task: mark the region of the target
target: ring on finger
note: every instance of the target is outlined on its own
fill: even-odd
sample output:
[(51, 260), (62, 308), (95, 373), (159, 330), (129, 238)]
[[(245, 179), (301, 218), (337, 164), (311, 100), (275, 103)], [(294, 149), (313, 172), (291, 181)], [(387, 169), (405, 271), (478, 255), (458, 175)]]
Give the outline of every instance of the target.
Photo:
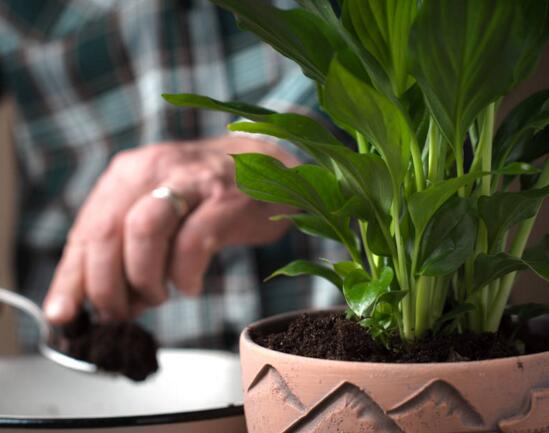
[(183, 195), (176, 192), (170, 187), (165, 185), (161, 185), (153, 190), (151, 193), (151, 196), (158, 199), (162, 199), (168, 201), (174, 210), (177, 216), (180, 218), (187, 214), (190, 209), (190, 207), (187, 201), (183, 196)]

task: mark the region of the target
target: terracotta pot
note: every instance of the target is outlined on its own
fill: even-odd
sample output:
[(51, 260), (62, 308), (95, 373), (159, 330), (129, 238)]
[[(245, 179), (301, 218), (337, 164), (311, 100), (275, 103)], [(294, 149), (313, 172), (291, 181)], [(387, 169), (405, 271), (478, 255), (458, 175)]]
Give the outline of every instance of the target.
[(295, 356), (263, 348), (250, 339), (250, 329), (259, 328), (268, 332), (282, 329), (297, 313), (262, 320), (244, 330), (240, 341), (245, 410), (248, 433), (338, 432), (345, 433), (451, 433), (480, 432), (535, 433), (549, 432), (549, 352), (532, 355), (485, 361), (423, 364), (392, 364), (333, 361)]

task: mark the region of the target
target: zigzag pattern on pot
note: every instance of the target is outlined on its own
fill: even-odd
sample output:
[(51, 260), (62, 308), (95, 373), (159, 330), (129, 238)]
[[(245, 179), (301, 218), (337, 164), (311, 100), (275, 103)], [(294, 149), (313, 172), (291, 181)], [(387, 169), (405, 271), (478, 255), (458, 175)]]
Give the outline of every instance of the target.
[(476, 408), (451, 384), (441, 379), (433, 380), (388, 411), (382, 408), (368, 392), (345, 380), (308, 409), (290, 388), (280, 373), (271, 364), (266, 364), (260, 370), (248, 388), (248, 401), (275, 397), (279, 403), (274, 413), (285, 414), (279, 419), (294, 420), (288, 425), (278, 425), (273, 432), (294, 433), (329, 433), (335, 430), (347, 433), (371, 432), (382, 433), (404, 433), (419, 430), (424, 433), (549, 433), (549, 388), (532, 390), (529, 405), (521, 414), (500, 421), (498, 432), (487, 429), (483, 418)]
[(338, 431), (349, 433), (373, 432), (380, 433), (405, 433), (399, 427), (369, 395), (356, 386), (348, 382), (343, 382), (314, 406), (302, 417), (289, 427), (283, 433), (299, 433), (304, 432), (327, 433)]
[(470, 402), (466, 400), (456, 388), (447, 382), (439, 379), (435, 379), (397, 405), (387, 413), (407, 432), (411, 426), (422, 425), (422, 431), (426, 432), (447, 433), (461, 433), (486, 432), (485, 422), (480, 414)]
[(274, 432), (278, 433), (282, 431), (296, 419), (303, 415), (306, 411), (306, 407), (301, 401), (292, 391), (286, 382), (275, 368), (268, 364), (263, 366), (249, 386), (247, 390), (247, 403), (245, 407), (246, 413), (261, 413), (268, 403), (271, 409), (268, 417), (258, 421), (259, 425), (259, 431), (264, 432)]
[(265, 364), (248, 387), (247, 393), (249, 393), (258, 385), (262, 382), (266, 381), (270, 382), (270, 387), (269, 385), (270, 392), (275, 392), (280, 396), (282, 401), (291, 406), (300, 412), (304, 412), (306, 408), (299, 398), (293, 393), (282, 376), (274, 367), (269, 364)]
[(533, 389), (530, 393), (530, 397), (529, 404), (525, 412), (510, 418), (500, 421), (499, 426), (503, 433), (549, 433), (549, 388), (543, 389)]

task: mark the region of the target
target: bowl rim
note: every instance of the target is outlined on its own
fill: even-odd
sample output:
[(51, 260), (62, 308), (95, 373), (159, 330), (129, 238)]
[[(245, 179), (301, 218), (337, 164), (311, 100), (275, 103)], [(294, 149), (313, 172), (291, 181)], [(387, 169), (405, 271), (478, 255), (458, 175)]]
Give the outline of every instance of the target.
[(242, 416), (244, 415), (244, 409), (242, 404), (238, 405), (230, 405), (226, 407), (186, 412), (177, 412), (161, 414), (157, 414), (94, 418), (90, 417), (59, 418), (37, 417), (12, 417), (0, 416), (0, 428), (6, 427), (23, 429), (28, 428), (40, 428), (44, 429), (65, 428), (102, 428), (125, 427), (184, 423)]

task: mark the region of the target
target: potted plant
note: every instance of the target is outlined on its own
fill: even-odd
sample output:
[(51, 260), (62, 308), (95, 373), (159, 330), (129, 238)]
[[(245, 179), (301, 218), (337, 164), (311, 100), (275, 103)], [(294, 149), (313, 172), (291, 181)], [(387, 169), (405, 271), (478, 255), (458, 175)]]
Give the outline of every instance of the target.
[[(498, 331), (517, 272), (529, 268), (543, 278), (549, 279), (548, 238), (541, 238), (538, 246), (527, 251), (525, 247), (542, 200), (549, 194), (549, 89), (533, 94), (514, 109), (496, 131), (495, 118), (501, 99), (530, 74), (537, 62), (548, 31), (548, 1), (454, 0), (297, 0), (298, 9), (281, 10), (257, 0), (211, 0), (234, 13), (242, 27), (253, 32), (301, 66), (303, 73), (316, 82), (320, 104), (329, 117), (355, 140), (355, 149), (349, 148), (313, 118), (291, 113), (280, 113), (236, 102), (222, 102), (198, 95), (163, 95), (171, 104), (226, 111), (252, 120), (230, 124), (229, 130), (265, 134), (291, 141), (316, 162), (288, 169), (268, 156), (257, 154), (234, 155), (239, 187), (255, 199), (295, 206), (303, 213), (278, 217), (291, 219), (304, 233), (336, 239), (348, 249), (350, 260), (337, 263), (296, 261), (277, 271), (275, 275), (314, 274), (328, 279), (342, 291), (348, 305), (345, 321), (366, 329), (374, 343), (393, 354), (411, 345), (437, 338), (475, 340), (475, 336)], [(420, 363), (335, 361), (288, 354), (257, 345), (257, 336), (285, 330), (291, 318), (286, 316), (257, 323), (242, 333), (241, 350), (247, 421), (250, 433), (309, 431), (440, 433), (445, 432), (549, 432), (549, 352), (469, 362), (459, 353), (448, 363)], [(525, 319), (548, 309), (530, 306), (513, 308), (513, 318)], [(518, 191), (510, 187), (519, 178)], [(320, 320), (327, 316), (313, 313)]]

